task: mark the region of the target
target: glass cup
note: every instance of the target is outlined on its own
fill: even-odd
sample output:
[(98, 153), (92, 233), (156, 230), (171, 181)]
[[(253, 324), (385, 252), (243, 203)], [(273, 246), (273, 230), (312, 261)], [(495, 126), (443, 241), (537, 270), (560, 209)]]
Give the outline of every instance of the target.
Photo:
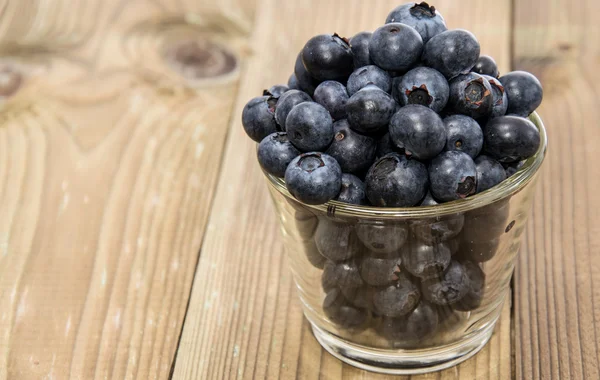
[(468, 198), (435, 206), (404, 208), (380, 208), (352, 205), (333, 201), (317, 206), (307, 205), (297, 200), (288, 192), (282, 179), (265, 173), (271, 194), (280, 218), (284, 241), (306, 318), (310, 321), (315, 336), (324, 348), (339, 359), (362, 369), (391, 374), (417, 374), (448, 368), (476, 354), (489, 340), (509, 292), (509, 284), (534, 193), (536, 175), (544, 159), (547, 143), (546, 133), (541, 119), (534, 113), (529, 117), (540, 130), (541, 142), (539, 150), (511, 177), (489, 190)]

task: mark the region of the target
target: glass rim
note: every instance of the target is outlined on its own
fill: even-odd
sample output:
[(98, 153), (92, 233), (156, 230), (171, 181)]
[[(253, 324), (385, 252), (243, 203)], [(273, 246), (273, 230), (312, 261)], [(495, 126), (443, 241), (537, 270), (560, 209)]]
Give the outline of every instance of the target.
[(535, 111), (528, 117), (540, 131), (540, 145), (536, 153), (525, 161), (523, 167), (510, 177), (492, 188), (478, 194), (465, 198), (432, 206), (402, 207), (382, 207), (355, 205), (333, 200), (319, 205), (309, 205), (298, 200), (287, 190), (283, 178), (277, 177), (263, 171), (271, 187), (286, 197), (306, 207), (329, 215), (364, 218), (389, 219), (436, 217), (451, 214), (462, 213), (492, 204), (518, 192), (530, 182), (541, 166), (545, 157), (547, 148), (547, 132), (540, 117)]

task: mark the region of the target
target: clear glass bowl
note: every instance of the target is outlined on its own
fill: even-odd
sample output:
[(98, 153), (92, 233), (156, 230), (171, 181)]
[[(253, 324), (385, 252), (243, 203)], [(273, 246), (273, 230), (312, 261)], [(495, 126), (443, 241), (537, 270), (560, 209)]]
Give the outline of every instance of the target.
[(352, 205), (333, 201), (313, 207), (298, 201), (288, 192), (282, 179), (266, 174), (271, 194), (280, 218), (284, 241), (306, 317), (311, 323), (315, 336), (324, 348), (343, 361), (364, 369), (391, 374), (418, 374), (442, 369), (458, 364), (478, 352), (489, 341), (507, 295), (516, 257), (531, 205), (536, 175), (544, 159), (547, 143), (546, 133), (541, 119), (534, 113), (529, 117), (540, 130), (541, 144), (537, 153), (526, 161), (519, 171), (494, 188), (463, 200), (455, 201), (436, 206), (405, 208), (380, 208)]

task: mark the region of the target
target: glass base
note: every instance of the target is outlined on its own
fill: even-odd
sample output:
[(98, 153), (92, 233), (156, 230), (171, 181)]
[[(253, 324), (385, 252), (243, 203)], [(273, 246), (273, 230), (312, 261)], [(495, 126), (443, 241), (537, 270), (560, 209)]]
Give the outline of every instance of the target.
[(390, 350), (374, 349), (359, 345), (353, 344), (323, 330), (311, 322), (313, 333), (323, 348), (338, 359), (355, 367), (374, 372), (397, 375), (407, 375), (420, 374), (442, 370), (456, 365), (470, 358), (480, 351), (491, 338), (496, 321), (494, 321), (473, 335), (453, 344), (429, 349), (412, 351), (406, 350)]

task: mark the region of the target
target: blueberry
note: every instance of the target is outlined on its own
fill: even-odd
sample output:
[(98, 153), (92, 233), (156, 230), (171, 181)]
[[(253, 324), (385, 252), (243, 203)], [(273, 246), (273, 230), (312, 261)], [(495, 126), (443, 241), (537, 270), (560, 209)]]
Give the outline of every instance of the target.
[(285, 132), (276, 132), (269, 135), (262, 140), (258, 147), (257, 153), (258, 161), (262, 168), (267, 172), (278, 177), (284, 177), (286, 169), (290, 162), (296, 157), (301, 154), (290, 142)]
[(401, 89), (400, 88), (403, 76), (395, 76), (397, 77), (392, 77), (392, 81), (391, 92), (392, 97), (400, 106), (400, 93)]
[(427, 160), (432, 158), (442, 151), (446, 143), (446, 132), (442, 119), (431, 109), (421, 105), (411, 104), (401, 108), (392, 118), (389, 125), (389, 131), (391, 139), (397, 147), (404, 148), (407, 155), (411, 155), (421, 160)]
[(369, 46), (370, 57), (376, 65), (385, 70), (404, 72), (408, 70), (419, 61), (423, 48), (423, 41), (419, 33), (413, 28), (405, 24), (397, 23), (390, 23), (378, 28), (373, 34)]
[(503, 234), (505, 230), (510, 209), (508, 203), (504, 204), (492, 205), (470, 211), (465, 216), (465, 221), (463, 229), (463, 239), (472, 242), (485, 242), (498, 237)]
[(337, 262), (347, 260), (358, 255), (364, 249), (357, 237), (352, 225), (346, 223), (333, 221), (326, 219), (321, 219), (315, 233), (315, 241), (320, 253), (330, 260)]
[(450, 90), (449, 105), (453, 111), (469, 116), (476, 119), (491, 115), (494, 100), (490, 83), (485, 78), (478, 74), (474, 73), (467, 73), (469, 74), (460, 75), (450, 80)]
[[(430, 245), (446, 241), (458, 235), (462, 231), (464, 224), (464, 217), (461, 213), (443, 217), (437, 217), (433, 219), (424, 219), (414, 222), (411, 227), (413, 235), (421, 241)], [(428, 193), (431, 204), (428, 205), (436, 205), (437, 203)], [(429, 199), (426, 195), (425, 200)]]
[(285, 173), (285, 180), (287, 189), (294, 197), (302, 202), (309, 204), (322, 204), (334, 198), (340, 192), (342, 171), (337, 162), (331, 156), (317, 152), (305, 153), (295, 158), (288, 166)]
[(508, 106), (507, 113), (525, 117), (529, 116), (542, 102), (543, 94), (543, 90), (540, 82), (533, 74), (522, 71), (514, 71), (506, 74), (499, 79), (503, 86), (508, 98)]
[(522, 159), (522, 161), (515, 162), (502, 165), (505, 167), (506, 177), (507, 178), (513, 175), (523, 167), (526, 161)]
[(334, 137), (332, 142), (326, 152), (337, 160), (343, 172), (350, 173), (358, 173), (367, 170), (375, 160), (376, 148), (376, 140), (371, 137), (363, 135), (351, 129), (347, 120), (343, 119), (338, 121), (333, 124)]
[(506, 173), (504, 167), (499, 162), (488, 156), (481, 155), (475, 159), (477, 175), (477, 193), (479, 193), (493, 187), (506, 179)]
[(398, 280), (400, 271), (401, 273), (401, 259), (399, 258), (388, 259), (365, 256), (360, 263), (360, 274), (364, 282), (372, 286), (382, 286), (389, 285)]
[(519, 161), (530, 157), (536, 153), (540, 144), (540, 135), (538, 130), (532, 122), (527, 119), (516, 116), (503, 116), (489, 120), (484, 129), (484, 153), (488, 155), (502, 163), (509, 163)]
[(311, 97), (306, 93), (302, 91), (296, 90), (289, 90), (282, 95), (276, 103), (275, 115), (275, 119), (283, 131), (287, 130), (286, 129), (286, 121), (287, 117), (292, 109), (297, 105), (304, 102), (308, 102), (312, 101)]
[(478, 123), (470, 117), (463, 115), (454, 115), (444, 118), (443, 120), (446, 131), (447, 139), (445, 149), (447, 151), (461, 151), (467, 154), (472, 158), (475, 158), (481, 151), (483, 144), (483, 133)]
[(351, 97), (355, 93), (369, 84), (373, 84), (389, 94), (391, 91), (392, 79), (388, 73), (375, 65), (369, 65), (357, 69), (352, 73), (348, 79), (347, 86), (348, 93)]
[(422, 301), (413, 311), (403, 317), (395, 318), (385, 317), (379, 330), (382, 336), (391, 341), (394, 341), (406, 345), (421, 343), (421, 340), (430, 337), (436, 332), (438, 325), (438, 316), (436, 308), (428, 302)]
[(396, 104), (389, 94), (374, 85), (368, 85), (351, 96), (346, 105), (346, 110), (350, 125), (355, 131), (366, 134), (372, 134), (377, 133), (384, 129), (388, 124), (396, 109)]
[(376, 312), (384, 316), (391, 317), (399, 317), (408, 314), (419, 304), (420, 294), (418, 287), (403, 273), (398, 274), (399, 279), (393, 284), (375, 291), (373, 295), (373, 305)]
[(435, 206), (439, 204), (432, 196), (430, 191), (426, 191), (428, 192), (426, 194), (419, 205), (422, 206)]
[(431, 38), (424, 46), (423, 51), (422, 59), (425, 65), (435, 69), (442, 73), (448, 80), (460, 74), (469, 72), (476, 63), (480, 53), (480, 47), (479, 43), (473, 34), (465, 30), (458, 29), (443, 32)]
[(429, 245), (417, 240), (412, 240), (406, 249), (403, 250), (402, 257), (404, 268), (413, 275), (422, 278), (426, 278), (444, 271), (449, 265), (451, 258), (451, 253), (449, 248), (444, 242), (433, 245)]
[(376, 154), (376, 158), (380, 158), (390, 153), (395, 152), (404, 155), (404, 149), (396, 147), (396, 146), (392, 141), (390, 137), (389, 133), (385, 133), (383, 136), (378, 139), (377, 143)]
[(272, 133), (277, 132), (278, 129), (276, 120), (274, 116), (278, 102), (277, 98), (269, 96), (262, 96), (251, 99), (245, 106), (242, 113), (242, 123), (245, 131), (250, 138), (257, 142), (261, 142), (264, 138)]
[(344, 119), (346, 116), (345, 106), (349, 98), (345, 85), (335, 81), (324, 81), (316, 89), (313, 96), (314, 97), (314, 101), (320, 104), (327, 109), (334, 120)]
[(336, 263), (328, 261), (325, 264), (322, 275), (322, 280), (323, 286), (333, 284), (340, 288), (355, 287), (363, 286), (364, 282), (361, 276), (359, 267), (353, 259), (347, 261)]
[(486, 75), (495, 78), (499, 78), (499, 71), (496, 63), (494, 59), (487, 55), (481, 55), (478, 59), (475, 65), (472, 70), (472, 71), (482, 75)]
[(263, 95), (270, 96), (268, 95), (278, 98), (284, 93), (288, 91), (289, 87), (285, 85), (275, 85), (266, 90), (263, 91)]
[(422, 294), (425, 299), (437, 305), (448, 305), (455, 304), (467, 295), (470, 289), (470, 281), (465, 268), (459, 261), (452, 260), (445, 272), (436, 277), (430, 278), (422, 282)]
[(442, 16), (433, 6), (429, 6), (426, 2), (421, 2), (420, 4), (414, 3), (410, 3), (399, 6), (392, 11), (388, 16), (385, 23), (402, 23), (413, 27), (421, 36), (424, 43), (425, 43), (434, 36), (447, 30), (445, 22)]
[(306, 69), (302, 61), (302, 53), (299, 53), (296, 60), (294, 68), (294, 73), (296, 77), (299, 89), (305, 92), (311, 96), (313, 95), (316, 88), (320, 82), (311, 76), (309, 72)]
[(492, 90), (492, 110), (490, 114), (491, 118), (502, 116), (506, 113), (508, 105), (508, 98), (503, 86), (499, 80), (493, 77), (486, 75), (481, 75), (486, 79), (490, 85)]
[(485, 262), (491, 260), (495, 256), (498, 251), (499, 247), (499, 239), (497, 238), (495, 239), (489, 240), (481, 242), (475, 242), (463, 239), (460, 246), (459, 255), (462, 258), (476, 262)]
[(485, 274), (479, 266), (479, 265), (470, 261), (464, 261), (462, 264), (469, 279), (469, 292), (458, 302), (454, 306), (455, 309), (461, 311), (470, 311), (479, 307), (483, 296), (485, 283)]
[(298, 85), (298, 80), (295, 74), (291, 74), (288, 80), (288, 84), (287, 84), (289, 89), (300, 90), (299, 83)]
[(341, 327), (354, 330), (356, 329), (361, 330), (365, 328), (368, 321), (368, 312), (364, 309), (353, 306), (347, 301), (339, 289), (332, 289), (326, 296), (323, 303), (323, 310), (325, 314), (332, 322)]
[(363, 205), (366, 204), (366, 200), (365, 187), (364, 183), (357, 177), (354, 175), (345, 173), (342, 174), (341, 187), (340, 193), (338, 195), (335, 200), (351, 204)]
[(395, 258), (399, 257), (399, 251), (406, 242), (408, 234), (408, 229), (403, 225), (396, 225), (386, 224), (388, 225), (376, 224), (358, 223), (356, 226), (356, 233), (361, 242), (370, 250), (372, 255), (382, 258)]
[[(436, 200), (444, 202), (464, 198), (475, 193), (476, 189), (476, 171), (475, 164), (472, 159), (468, 154), (457, 151), (445, 151), (433, 159), (429, 166), (430, 189), (433, 196)], [(367, 195), (368, 193), (368, 184), (367, 186)]]
[(364, 309), (373, 310), (373, 302), (372, 297), (374, 289), (368, 286), (362, 286), (360, 287), (345, 287), (339, 288), (344, 296), (353, 306)]
[(429, 182), (426, 166), (417, 160), (409, 159), (396, 153), (391, 153), (376, 161), (369, 170), (365, 179), (367, 196), (372, 205), (383, 207), (411, 207), (419, 203), (426, 193)]
[(360, 32), (350, 39), (350, 44), (354, 59), (354, 68), (357, 69), (361, 67), (373, 64), (369, 54), (369, 44), (371, 39), (372, 33), (368, 32)]
[(397, 92), (400, 105), (415, 104), (422, 105), (432, 109), (436, 112), (440, 112), (447, 104), (449, 96), (449, 86), (447, 81), (441, 73), (434, 69), (426, 67), (417, 67), (407, 72), (402, 78)]
[(286, 120), (286, 128), (290, 142), (298, 149), (305, 152), (312, 151), (324, 151), (333, 140), (333, 121), (329, 113), (324, 107), (317, 103), (311, 102), (304, 102), (294, 107), (290, 112)]
[(302, 51), (302, 61), (305, 67), (312, 77), (320, 81), (331, 80), (345, 80), (350, 75), (354, 68), (353, 59), (353, 54), (349, 44), (348, 40), (336, 34), (332, 35), (324, 35), (326, 34), (313, 37), (307, 42)]

